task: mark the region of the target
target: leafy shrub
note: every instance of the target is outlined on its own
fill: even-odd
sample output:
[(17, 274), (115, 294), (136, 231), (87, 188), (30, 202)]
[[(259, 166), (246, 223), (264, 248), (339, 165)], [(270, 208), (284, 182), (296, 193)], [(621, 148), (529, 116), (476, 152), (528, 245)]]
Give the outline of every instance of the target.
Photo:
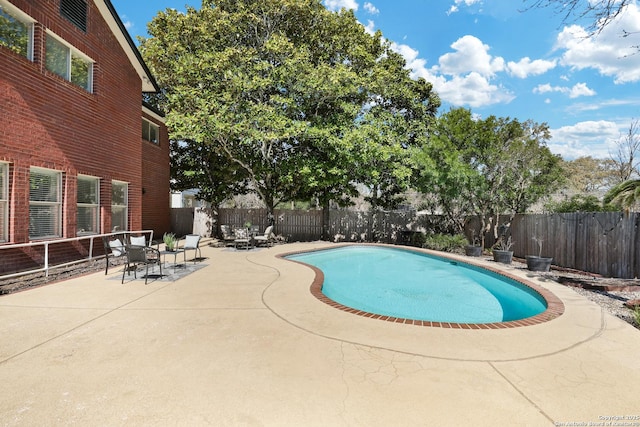
[(545, 205), (545, 209), (550, 212), (555, 213), (590, 212), (599, 212), (618, 211), (618, 208), (610, 204), (604, 204), (596, 197), (592, 195), (576, 194), (571, 197), (570, 199), (556, 202), (550, 202)]
[(419, 247), (424, 247), (425, 239), (426, 239), (425, 234), (426, 233), (421, 232), (411, 233), (410, 242), (408, 243), (412, 246)]
[(467, 245), (467, 238), (462, 234), (451, 235), (447, 234), (432, 234), (425, 237), (425, 241), (423, 247), (429, 249), (447, 252), (463, 252), (465, 245)]

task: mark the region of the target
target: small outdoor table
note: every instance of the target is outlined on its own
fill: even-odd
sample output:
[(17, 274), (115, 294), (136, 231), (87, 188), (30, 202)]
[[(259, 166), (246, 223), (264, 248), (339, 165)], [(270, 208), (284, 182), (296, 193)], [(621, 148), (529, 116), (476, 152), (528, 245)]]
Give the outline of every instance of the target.
[(184, 253), (184, 249), (174, 249), (176, 250), (168, 251), (170, 250), (165, 250), (159, 251), (162, 256), (163, 256), (163, 264), (166, 263), (166, 256), (169, 255), (173, 255), (174, 258), (173, 267), (174, 274), (175, 272), (176, 267), (178, 267), (177, 259), (177, 255), (181, 253)]
[(247, 250), (251, 249), (253, 246), (252, 242), (252, 238), (239, 238), (234, 240), (235, 248), (237, 249), (241, 249), (243, 248)]

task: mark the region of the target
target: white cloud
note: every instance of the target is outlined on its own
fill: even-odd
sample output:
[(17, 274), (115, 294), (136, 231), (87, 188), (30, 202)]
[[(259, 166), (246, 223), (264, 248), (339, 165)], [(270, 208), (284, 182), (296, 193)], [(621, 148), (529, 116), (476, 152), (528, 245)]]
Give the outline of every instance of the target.
[(365, 2), (364, 5), (364, 9), (369, 13), (373, 15), (375, 15), (379, 14), (380, 11), (371, 3), (369, 2)]
[(612, 76), (615, 83), (623, 83), (640, 81), (640, 56), (637, 51), (637, 47), (633, 46), (634, 42), (628, 37), (622, 37), (623, 31), (634, 33), (640, 32), (640, 7), (633, 3), (626, 7), (625, 11), (614, 20), (599, 33), (590, 37), (585, 29), (577, 25), (572, 25), (564, 28), (558, 36), (556, 42), (556, 49), (564, 50), (562, 57), (562, 64), (577, 69), (591, 68), (598, 70), (603, 75)]
[(523, 79), (531, 75), (540, 75), (556, 67), (556, 61), (554, 60), (549, 61), (545, 60), (532, 60), (528, 57), (524, 57), (517, 63), (511, 61), (507, 63), (507, 68), (510, 74), (516, 77)]
[(593, 90), (587, 87), (586, 83), (578, 83), (572, 87), (569, 93), (570, 98), (576, 98), (582, 96), (592, 96), (596, 94), (597, 93)]
[(631, 98), (629, 99), (613, 99), (603, 100), (596, 103), (577, 103), (572, 105), (571, 108), (572, 112), (576, 112), (595, 111), (611, 107), (624, 107), (631, 111), (635, 111), (640, 105), (640, 98)]
[(375, 32), (375, 25), (374, 21), (370, 20), (368, 20), (367, 24), (365, 27), (365, 31), (369, 34), (373, 35)]
[(440, 97), (453, 105), (467, 105), (475, 108), (500, 103), (508, 103), (516, 97), (513, 94), (501, 86), (491, 84), (487, 78), (476, 72), (472, 72), (464, 76), (455, 76), (450, 80), (435, 80), (434, 86)]
[(422, 77), (431, 82), (438, 78), (426, 68), (426, 60), (418, 57), (419, 53), (420, 52), (405, 44), (398, 44), (392, 41), (391, 45), (392, 49), (401, 55), (405, 60), (407, 69), (411, 70), (411, 77), (416, 79)]
[(447, 12), (447, 15), (450, 15), (459, 11), (459, 5), (463, 4), (468, 7), (473, 5), (476, 4), (481, 4), (482, 0), (454, 0), (454, 4), (452, 4)]
[(130, 21), (126, 15), (121, 15), (121, 19), (123, 23), (123, 24), (128, 31), (132, 28), (134, 27), (134, 26), (133, 22)]
[(454, 42), (451, 46), (456, 52), (447, 53), (439, 57), (439, 68), (442, 73), (449, 75), (457, 75), (467, 73), (474, 72), (487, 77), (493, 76), (496, 72), (503, 71), (505, 67), (504, 59), (500, 57), (493, 57), (488, 54), (489, 46), (484, 44), (476, 37), (469, 35), (465, 35)]
[(458, 51), (441, 56), (439, 64), (427, 69), (426, 60), (419, 57), (419, 51), (405, 44), (392, 43), (392, 48), (403, 56), (411, 73), (412, 79), (421, 77), (433, 84), (434, 88), (442, 100), (455, 106), (467, 105), (474, 108), (501, 103), (509, 103), (516, 97), (501, 85), (493, 84), (490, 79), (494, 72), (504, 69), (504, 61), (500, 58), (493, 58), (487, 54), (488, 46), (482, 44), (476, 37), (466, 36), (453, 43), (452, 47)]
[(586, 121), (577, 123), (573, 125), (550, 130), (552, 137), (548, 145), (551, 151), (562, 156), (567, 159), (573, 159), (581, 156), (585, 156), (589, 155), (597, 158), (608, 158), (610, 150), (618, 140), (621, 133), (621, 128), (616, 123), (609, 121), (602, 120), (600, 121)]
[[(408, 68), (415, 68), (410, 65), (417, 60), (419, 53), (420, 52), (405, 44), (400, 44), (393, 42), (391, 44), (392, 49), (398, 53), (404, 58), (407, 63)], [(426, 63), (423, 59), (422, 61)]]
[(541, 94), (553, 92), (557, 92), (565, 94), (569, 94), (569, 98), (576, 98), (582, 96), (592, 96), (596, 94), (594, 90), (588, 87), (586, 83), (578, 83), (573, 86), (574, 87), (552, 86), (548, 83), (539, 85), (533, 89), (533, 93)]
[(467, 6), (471, 6), (472, 5), (481, 3), (482, 0), (454, 0), (454, 4), (457, 6), (461, 4), (463, 4)]
[(325, 3), (326, 8), (332, 11), (337, 11), (343, 8), (348, 9), (352, 9), (357, 12), (359, 6), (356, 0), (324, 0), (324, 5)]
[(568, 88), (564, 87), (556, 86), (552, 86), (548, 83), (544, 84), (542, 84), (533, 89), (533, 93), (538, 93), (540, 94), (552, 92), (559, 92), (564, 93), (568, 92)]

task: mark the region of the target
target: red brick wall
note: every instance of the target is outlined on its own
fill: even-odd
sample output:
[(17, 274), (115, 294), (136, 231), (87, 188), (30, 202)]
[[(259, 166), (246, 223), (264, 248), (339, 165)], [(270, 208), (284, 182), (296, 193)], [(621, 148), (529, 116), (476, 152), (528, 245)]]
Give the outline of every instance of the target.
[(170, 180), (169, 153), (169, 140), (166, 126), (151, 115), (143, 113), (142, 117), (160, 126), (159, 140), (157, 144), (142, 139), (143, 154), (142, 201), (142, 228), (154, 230), (154, 239), (160, 239), (164, 233), (170, 231), (170, 193), (168, 184)]
[[(74, 237), (76, 233), (76, 178), (79, 173), (101, 178), (101, 192), (100, 196), (102, 232), (111, 231), (111, 180), (129, 182), (129, 230), (138, 230), (147, 225), (159, 232), (168, 228), (169, 216), (169, 159), (165, 126), (161, 126), (162, 144), (158, 147), (149, 147), (141, 142), (141, 79), (92, 0), (88, 2), (88, 24), (86, 34), (59, 14), (59, 0), (34, 1), (10, 0), (13, 4), (36, 20), (34, 32), (34, 62), (30, 61), (0, 46), (0, 161), (9, 162), (9, 243), (28, 242), (29, 206), (29, 167), (34, 166), (63, 171), (63, 237)], [(93, 77), (93, 94), (45, 70), (44, 63), (44, 41), (47, 28), (95, 61)], [(151, 204), (144, 210), (150, 214), (143, 220), (143, 202)]]

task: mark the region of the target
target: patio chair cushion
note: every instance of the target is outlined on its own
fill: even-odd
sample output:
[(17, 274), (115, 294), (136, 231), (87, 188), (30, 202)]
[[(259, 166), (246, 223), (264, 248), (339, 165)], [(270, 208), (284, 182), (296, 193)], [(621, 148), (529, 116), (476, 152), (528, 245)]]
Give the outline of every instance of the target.
[(198, 248), (200, 237), (199, 235), (186, 235), (185, 238), (185, 243), (183, 248), (186, 249), (194, 249)]
[(146, 246), (146, 240), (144, 236), (132, 236), (131, 235), (130, 240), (131, 245), (136, 246)]
[(109, 241), (109, 246), (111, 250), (113, 256), (120, 256), (125, 254), (124, 246), (122, 242), (118, 239), (113, 240)]

